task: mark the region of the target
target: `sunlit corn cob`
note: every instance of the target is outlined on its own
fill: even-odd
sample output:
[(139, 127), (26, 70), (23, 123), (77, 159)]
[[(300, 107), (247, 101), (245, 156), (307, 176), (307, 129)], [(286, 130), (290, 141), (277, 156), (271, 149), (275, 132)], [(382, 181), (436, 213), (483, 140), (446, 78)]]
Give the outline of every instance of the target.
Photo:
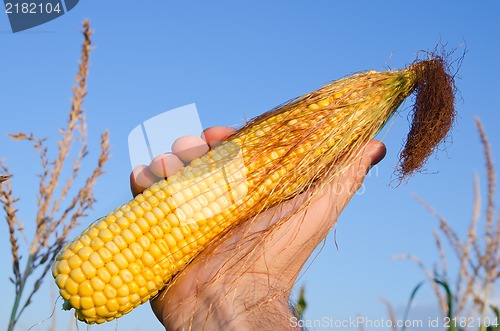
[(157, 295), (175, 274), (181, 270), (216, 237), (239, 222), (300, 193), (323, 174), (335, 175), (345, 170), (361, 145), (375, 136), (402, 102), (415, 88), (416, 65), (403, 70), (386, 72), (370, 71), (339, 80), (254, 119), (218, 147), (202, 157), (193, 161), (173, 176), (158, 182), (133, 199), (90, 226), (60, 252), (53, 267), (53, 276), (68, 309), (75, 308), (78, 319), (90, 323), (100, 323), (117, 318)]

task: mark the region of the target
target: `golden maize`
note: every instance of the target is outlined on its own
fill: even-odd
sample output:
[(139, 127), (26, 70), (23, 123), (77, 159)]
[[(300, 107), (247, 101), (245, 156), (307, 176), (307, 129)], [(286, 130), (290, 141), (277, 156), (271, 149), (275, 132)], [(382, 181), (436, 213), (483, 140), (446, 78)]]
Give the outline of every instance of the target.
[(100, 323), (117, 318), (157, 295), (175, 274), (184, 268), (198, 253), (229, 228), (269, 207), (303, 192), (311, 182), (326, 174), (333, 176), (345, 170), (354, 157), (357, 148), (375, 136), (402, 102), (416, 88), (418, 72), (423, 66), (413, 65), (404, 70), (385, 72), (370, 71), (339, 80), (254, 119), (216, 148), (183, 168), (177, 174), (156, 183), (130, 201), (91, 225), (60, 252), (53, 266), (53, 275), (67, 308), (75, 308), (78, 319), (90, 323)]

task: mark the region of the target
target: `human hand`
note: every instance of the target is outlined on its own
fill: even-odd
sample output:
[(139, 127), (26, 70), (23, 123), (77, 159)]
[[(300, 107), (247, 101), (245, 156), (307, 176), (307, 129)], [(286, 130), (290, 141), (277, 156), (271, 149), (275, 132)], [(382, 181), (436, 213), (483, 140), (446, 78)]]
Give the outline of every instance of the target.
[[(224, 238), (198, 255), (194, 261), (175, 277), (171, 285), (151, 302), (153, 310), (160, 321), (168, 330), (248, 330), (257, 328), (263, 330), (292, 330), (290, 319), (293, 315), (288, 305), (291, 290), (300, 270), (316, 247), (327, 235), (345, 206), (360, 186), (368, 170), (385, 156), (385, 147), (381, 142), (371, 141), (363, 147), (360, 159), (342, 175), (329, 182), (261, 213), (250, 222), (243, 222), (229, 231)], [(204, 154), (219, 141), (225, 138), (235, 130), (227, 127), (214, 127), (203, 131), (202, 139), (193, 137), (181, 137), (173, 145), (173, 153), (156, 157), (149, 166), (137, 166), (131, 174), (131, 189), (135, 196), (154, 182), (179, 170), (187, 162)], [(307, 208), (300, 208), (305, 202), (309, 203)], [(286, 216), (286, 222), (278, 222)]]

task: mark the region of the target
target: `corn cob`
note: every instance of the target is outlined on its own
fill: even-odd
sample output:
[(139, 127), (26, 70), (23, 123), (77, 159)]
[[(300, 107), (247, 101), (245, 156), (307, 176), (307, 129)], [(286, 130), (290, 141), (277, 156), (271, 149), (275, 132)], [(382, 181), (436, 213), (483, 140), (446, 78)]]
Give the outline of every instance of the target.
[(68, 309), (75, 308), (77, 318), (88, 323), (100, 323), (120, 317), (153, 297), (201, 251), (230, 228), (264, 210), (301, 193), (315, 180), (324, 175), (334, 176), (345, 170), (352, 162), (359, 146), (373, 138), (405, 99), (422, 84), (421, 73), (438, 63), (442, 69), (441, 61), (431, 60), (417, 63), (404, 70), (384, 72), (369, 71), (341, 79), (279, 107), (252, 120), (223, 143), (205, 155), (193, 161), (167, 180), (159, 181), (85, 230), (59, 253), (53, 266), (53, 276)]

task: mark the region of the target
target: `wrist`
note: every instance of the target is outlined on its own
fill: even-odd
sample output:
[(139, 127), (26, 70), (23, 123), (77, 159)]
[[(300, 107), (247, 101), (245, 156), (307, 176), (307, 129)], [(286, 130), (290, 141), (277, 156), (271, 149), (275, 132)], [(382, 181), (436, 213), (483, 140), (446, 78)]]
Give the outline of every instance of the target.
[(260, 302), (248, 300), (243, 300), (235, 295), (229, 294), (222, 298), (215, 296), (200, 298), (193, 298), (176, 304), (165, 306), (161, 318), (166, 330), (233, 330), (242, 331), (259, 329), (260, 330), (299, 330), (293, 327), (293, 314), (290, 309), (288, 303), (288, 298), (275, 298)]

